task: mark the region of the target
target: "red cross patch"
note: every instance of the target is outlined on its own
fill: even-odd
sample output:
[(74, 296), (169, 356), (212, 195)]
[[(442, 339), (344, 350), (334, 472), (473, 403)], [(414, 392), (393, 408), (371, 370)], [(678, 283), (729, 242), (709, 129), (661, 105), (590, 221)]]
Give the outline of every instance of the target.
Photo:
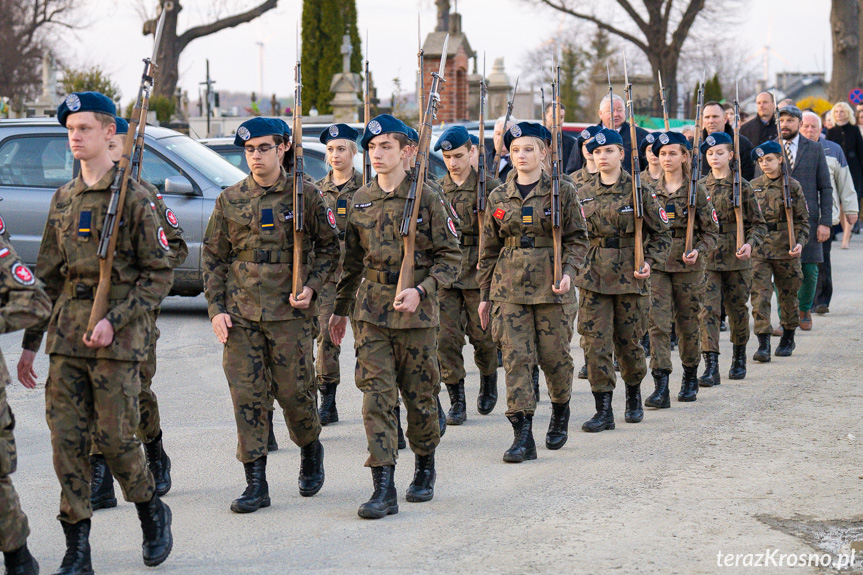
[(503, 209), (499, 208), (498, 209), (497, 208), (493, 214), (493, 216), (497, 219), (501, 220), (503, 219), (505, 215), (505, 211)]
[(25, 265), (21, 263), (16, 263), (12, 268), (12, 274), (16, 281), (21, 284), (27, 286), (33, 285), (35, 282), (35, 277), (29, 268)]
[(5, 222), (1, 216), (0, 219), (0, 235), (1, 235), (6, 231), (5, 226)]
[(330, 209), (332, 208), (327, 208), (327, 214), (326, 214), (329, 225), (334, 229), (337, 227), (336, 224), (336, 218), (334, 212)]
[(168, 207), (165, 212), (165, 217), (170, 226), (174, 228), (179, 228), (179, 223), (177, 218), (173, 211)]
[(158, 240), (160, 245), (165, 251), (169, 251), (169, 245), (167, 237), (164, 228), (159, 227), (157, 232)]
[(668, 224), (669, 220), (666, 212), (663, 207), (659, 209), (659, 214), (662, 221), (666, 224)]
[(457, 229), (452, 218), (448, 217), (447, 220), (447, 226), (450, 232), (457, 238), (458, 236)]
[(712, 212), (712, 218), (714, 222), (718, 224), (718, 217), (715, 209), (713, 209)]

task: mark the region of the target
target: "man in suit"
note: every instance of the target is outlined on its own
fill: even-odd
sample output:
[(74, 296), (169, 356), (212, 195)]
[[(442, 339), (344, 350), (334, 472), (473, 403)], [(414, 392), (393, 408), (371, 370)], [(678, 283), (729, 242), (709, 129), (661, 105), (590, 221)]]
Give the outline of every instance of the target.
[[(561, 160), (563, 163), (565, 173), (570, 173), (575, 170), (575, 159), (573, 150), (576, 150), (575, 154), (579, 156), (576, 144), (576, 139), (561, 129), (560, 133), (562, 148)], [(544, 126), (550, 130), (554, 119), (553, 103), (547, 103), (544, 112)], [(561, 127), (565, 120), (565, 115), (566, 107), (561, 103), (559, 103), (559, 120)]]
[(753, 146), (757, 146), (769, 140), (775, 140), (777, 137), (777, 129), (774, 115), (775, 111), (775, 104), (772, 93), (767, 92), (762, 92), (757, 95), (756, 100), (757, 112), (756, 116), (741, 126), (739, 133), (749, 139)]
[[(620, 133), (623, 143), (624, 151), (623, 168), (631, 174), (631, 139), (630, 126), (626, 119), (624, 100), (619, 96), (614, 94), (613, 108), (608, 95), (601, 100), (598, 112), (601, 127), (611, 128), (613, 119), (613, 128)], [(584, 160), (580, 152), (571, 155), (566, 170), (568, 174), (582, 168)], [(637, 146), (641, 144), (648, 132), (640, 127), (636, 127)]]
[[(786, 106), (780, 109), (780, 128), (781, 138), (774, 140), (784, 147), (790, 166), (790, 175), (800, 183), (805, 197), (809, 214), (810, 231), (817, 229), (816, 233), (810, 233), (809, 240), (803, 248), (801, 259), (803, 271), (803, 281), (798, 293), (800, 320), (800, 328), (805, 331), (812, 330), (811, 310), (817, 285), (819, 264), (823, 262), (823, 249), (820, 243), (827, 241), (830, 236), (832, 222), (833, 192), (830, 174), (823, 148), (818, 142), (812, 142), (799, 133), (803, 115), (797, 106)], [(758, 168), (756, 176), (761, 174)]]
[[(728, 122), (723, 105), (715, 101), (709, 101), (702, 107), (702, 142), (710, 134), (716, 132), (723, 132), (734, 138), (733, 126)], [(741, 165), (741, 176), (750, 182), (754, 177), (754, 163), (750, 156), (754, 147), (749, 139), (740, 134), (740, 148), (739, 152)], [(711, 171), (708, 162), (704, 161), (702, 165), (702, 175), (706, 175)]]
[[(507, 176), (513, 167), (508, 151), (505, 146), (503, 136), (510, 127), (519, 121), (512, 116), (504, 126), (507, 117), (501, 116), (495, 123), (493, 135), (493, 143), (491, 147), (486, 142), (486, 156), (488, 164), (487, 168), (491, 173), (491, 177), (499, 179), (502, 182), (506, 182)], [(501, 153), (499, 166), (493, 166), (495, 154), (499, 151)]]

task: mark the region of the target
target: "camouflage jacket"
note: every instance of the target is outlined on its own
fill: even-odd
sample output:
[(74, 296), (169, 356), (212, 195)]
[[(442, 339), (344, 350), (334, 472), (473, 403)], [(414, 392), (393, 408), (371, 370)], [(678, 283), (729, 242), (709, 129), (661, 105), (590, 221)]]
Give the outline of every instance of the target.
[[(444, 199), (427, 184), (422, 190), (415, 240), (415, 282), (407, 285), (420, 285), (428, 295), (413, 313), (397, 312), (393, 307), (397, 287), (396, 283), (402, 262), (404, 242), (399, 230), (404, 217), (404, 210), (411, 183), (407, 176), (391, 194), (380, 189), (377, 178), (357, 191), (348, 210), (345, 243), (346, 247), (343, 274), (338, 286), (334, 311), (335, 315), (346, 316), (353, 308), (352, 319), (392, 329), (434, 328), (439, 325), (439, 311), (437, 287), (450, 285), (456, 279), (461, 259), (455, 222), (445, 206)], [(369, 274), (388, 274), (386, 281), (370, 281)]]
[[(550, 303), (567, 304), (576, 302), (577, 297), (575, 288), (563, 295), (553, 294), (552, 287), (554, 274), (553, 263), (551, 204), (552, 180), (544, 171), (535, 188), (523, 199), (514, 179), (496, 188), (489, 196), (483, 227), (483, 251), (480, 255), (478, 278), (482, 300), (530, 305)], [(584, 217), (581, 212), (574, 187), (566, 181), (561, 181), (560, 190), (561, 228), (561, 253), (562, 273), (574, 278), (588, 246)], [(509, 247), (505, 245), (508, 241), (549, 244), (539, 247)]]
[[(115, 332), (112, 344), (104, 348), (92, 349), (85, 346), (82, 339), (87, 327), (92, 305), (93, 292), (99, 281), (99, 258), (97, 253), (116, 168), (112, 169), (90, 188), (80, 176), (57, 190), (53, 196), (37, 259), (36, 274), (45, 284), (45, 290), (55, 305), (47, 330), (46, 353), (77, 357), (137, 361), (145, 359), (152, 326), (150, 314), (157, 309), (170, 290), (172, 278), (167, 233), (160, 224), (151, 203), (150, 193), (140, 184), (130, 181), (122, 211), (112, 271), (109, 310), (107, 317)], [(38, 351), (45, 328), (44, 324), (26, 330), (23, 348)]]
[(151, 207), (157, 212), (157, 217), (161, 227), (165, 230), (170, 249), (169, 254), (169, 263), (172, 270), (180, 266), (186, 259), (188, 255), (188, 247), (183, 237), (183, 231), (177, 218), (173, 211), (165, 205), (162, 195), (157, 188), (142, 180), (140, 183), (150, 194)]
[(575, 182), (579, 198), (582, 197), (581, 187), (588, 185), (592, 181), (596, 179), (596, 174), (588, 171), (586, 167), (584, 167), (571, 174), (571, 179)]
[[(647, 295), (649, 290), (648, 280), (636, 279), (633, 274), (635, 269), (634, 241), (635, 235), (635, 220), (633, 206), (632, 177), (623, 169), (617, 182), (609, 187), (603, 185), (597, 176), (579, 190), (591, 245), (574, 281), (576, 286), (592, 291), (605, 294), (634, 294)], [(642, 230), (644, 259), (652, 268), (657, 261), (665, 261), (672, 240), (667, 220), (663, 218), (660, 205), (655, 194), (649, 186), (642, 186), (643, 225)]]
[(329, 208), (334, 209), (340, 240), (340, 258), (337, 268), (329, 281), (336, 282), (340, 279), (344, 255), (344, 232), (347, 220), (347, 211), (356, 190), (362, 186), (362, 174), (355, 169), (352, 178), (346, 182), (343, 188), (339, 190), (332, 180), (332, 172), (328, 173), (325, 177), (319, 180), (315, 184), (319, 189)]
[[(28, 267), (21, 262), (11, 245), (0, 236), (0, 333), (9, 333), (47, 321), (51, 313), (51, 301), (42, 289), (42, 284)], [(5, 361), (0, 352), (0, 392), (11, 381)], [(6, 406), (4, 401), (0, 406), (0, 421), (2, 421)]]
[(685, 181), (673, 194), (666, 191), (663, 176), (654, 188), (658, 199), (668, 219), (672, 234), (672, 241), (666, 260), (655, 262), (653, 269), (669, 273), (694, 272), (704, 271), (709, 254), (716, 244), (718, 233), (718, 220), (705, 188), (699, 183), (696, 194), (696, 213), (693, 232), (693, 248), (697, 250), (699, 255), (694, 265), (688, 265), (683, 262), (688, 211), (689, 180)]
[[(708, 195), (716, 211), (719, 224), (719, 232), (716, 247), (708, 255), (706, 269), (714, 271), (729, 271), (749, 269), (752, 267), (751, 259), (741, 260), (736, 257), (737, 246), (736, 219), (733, 202), (733, 184), (732, 175), (718, 181), (711, 172), (699, 182), (707, 189)], [(743, 214), (745, 243), (752, 245), (753, 253), (762, 242), (767, 229), (760, 207), (749, 183), (741, 177), (741, 204)]]
[[(445, 177), (442, 184), (444, 197), (456, 213), (461, 223), (460, 229), (461, 257), (461, 268), (456, 280), (450, 287), (458, 289), (479, 289), (476, 278), (479, 249), (478, 241), (480, 232), (479, 218), (477, 211), (478, 173), (472, 169), (469, 175), (460, 186), (456, 185), (448, 173)], [(486, 182), (486, 194), (495, 189), (500, 183), (497, 179), (488, 178)], [(485, 212), (487, 218), (491, 213)]]
[(306, 309), (295, 309), (288, 300), (292, 290), (294, 212), (293, 207), (293, 179), (282, 169), (278, 181), (267, 190), (257, 184), (252, 175), (223, 191), (217, 199), (204, 237), (202, 250), (204, 285), (210, 319), (223, 312), (253, 321), (276, 321), (315, 317), (317, 308), (317, 296), (337, 265), (339, 257), (338, 234), (335, 215), (312, 182), (304, 182), (303, 193), (304, 216), (302, 276), (303, 284), (315, 292), (315, 301)]
[[(795, 259), (788, 253), (790, 248), (789, 244), (788, 227), (784, 202), (784, 189), (783, 178), (772, 179), (763, 174), (750, 182), (754, 194), (761, 208), (767, 228), (763, 242), (760, 247), (753, 251), (753, 257), (761, 259), (771, 259), (782, 260)], [(794, 220), (793, 225), (796, 242), (804, 247), (808, 241), (810, 232), (808, 207), (800, 184), (793, 178), (789, 178)]]

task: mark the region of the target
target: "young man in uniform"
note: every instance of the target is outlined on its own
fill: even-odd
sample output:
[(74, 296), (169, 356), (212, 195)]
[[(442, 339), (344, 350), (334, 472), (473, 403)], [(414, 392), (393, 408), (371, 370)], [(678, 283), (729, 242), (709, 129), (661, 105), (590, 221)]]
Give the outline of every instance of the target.
[[(151, 387), (156, 370), (156, 343), (159, 337), (159, 330), (156, 324), (159, 314), (158, 307), (152, 314), (153, 329), (151, 333), (151, 339), (147, 344), (147, 357), (140, 365), (141, 389), (139, 400), (140, 418), (138, 436), (144, 444), (148, 465), (156, 483), (156, 493), (163, 497), (171, 488), (171, 461), (163, 447), (160, 414), (157, 398)], [(141, 184), (150, 194), (151, 206), (156, 213), (160, 225), (165, 231), (170, 248), (169, 259), (171, 270), (175, 269), (184, 262), (188, 254), (188, 248), (183, 238), (177, 217), (164, 203), (161, 193), (142, 179)], [(111, 472), (97, 447), (93, 444), (90, 457), (91, 471), (91, 506), (95, 510), (117, 506)], [(109, 144), (109, 155), (113, 163), (119, 163), (122, 154), (124, 141), (130, 125), (124, 118), (115, 117), (116, 132)]]
[[(326, 147), (326, 158), (332, 169), (325, 177), (316, 182), (329, 207), (335, 209), (336, 221), (338, 226), (342, 257), (347, 210), (355, 192), (363, 185), (363, 175), (353, 167), (353, 160), (357, 152), (357, 143), (358, 131), (345, 124), (333, 124), (320, 133), (320, 140)], [(337, 283), (341, 274), (341, 258), (339, 266), (324, 286), (318, 302), (318, 313), (319, 333), (317, 338), (316, 381), (321, 400), (319, 415), (322, 426), (337, 422), (339, 418), (335, 400), (337, 387), (340, 382), (339, 358), (341, 349), (330, 340), (328, 325), (335, 302)]]
[[(205, 292), (214, 333), (224, 346), (223, 365), (233, 402), (238, 435), (237, 458), (244, 464), (247, 490), (230, 505), (235, 513), (249, 513), (270, 505), (266, 471), (268, 448), (267, 398), (268, 386), (283, 410), (292, 440), (301, 448), (300, 494), (307, 497), (316, 494), (324, 484), (323, 447), (319, 440), (321, 427), (316, 404), (313, 374), (313, 319), (317, 313), (316, 298), (337, 266), (339, 255), (336, 217), (312, 183), (303, 182), (303, 213), (304, 223), (301, 270), (295, 270), (293, 262), (295, 208), (293, 194), (293, 178), (281, 167), (285, 153), (291, 153), (282, 124), (260, 116), (244, 122), (238, 129), (234, 144), (243, 148), (251, 170), (249, 177), (223, 191), (217, 200), (203, 240), (203, 269)], [(292, 291), (292, 277), (299, 271), (302, 275), (302, 291), (296, 298)]]
[(46, 350), (50, 357), (46, 396), (46, 412), (51, 434), (55, 471), (61, 485), (60, 519), (66, 538), (66, 552), (59, 572), (67, 575), (92, 573), (89, 540), (91, 516), (88, 452), (91, 440), (104, 455), (109, 468), (121, 484), (126, 499), (135, 503), (143, 532), (143, 556), (146, 566), (160, 565), (172, 550), (171, 511), (156, 494), (154, 480), (136, 432), (139, 426), (140, 364), (146, 360), (151, 333), (153, 313), (170, 290), (171, 274), (168, 239), (151, 206), (149, 192), (130, 179), (124, 204), (117, 209), (117, 247), (112, 266), (108, 313), (89, 334), (87, 328), (100, 273), (99, 243), (117, 169), (108, 154), (108, 145), (115, 132), (115, 106), (109, 98), (97, 92), (71, 93), (58, 108), (57, 119), (67, 130), (72, 155), (81, 163), (80, 175), (54, 193), (37, 260), (36, 275), (43, 281), (55, 307), (49, 323), (26, 330), (17, 376), (27, 388), (37, 384), (33, 362), (47, 327)]
[(400, 229), (412, 180), (404, 170), (404, 157), (409, 154), (407, 126), (386, 113), (369, 121), (361, 143), (368, 152), (377, 175), (373, 181), (356, 192), (348, 212), (345, 239), (345, 257), (334, 313), (330, 320), (331, 338), (339, 345), (345, 334), (348, 312), (352, 311), (357, 361), (355, 380), (363, 395), (363, 412), (369, 455), (365, 465), (372, 468), (374, 492), (370, 500), (359, 507), (359, 517), (376, 519), (399, 512), (394, 480), (397, 446), (396, 408), (400, 394), (405, 403), (408, 423), (407, 436), (416, 457), (415, 475), (407, 493), (408, 502), (431, 501), (435, 480), (434, 454), (441, 437), (436, 398), (440, 382), (437, 357), (436, 329), (439, 324), (438, 286), (452, 284), (459, 270), (460, 256), (455, 223), (448, 213), (440, 196), (428, 185), (416, 184), (422, 191), (416, 227), (415, 273), (401, 293), (396, 292), (403, 256), (403, 242)]
[[(0, 353), (0, 511), (0, 549), (3, 553), (6, 572), (11, 575), (39, 575), (39, 565), (29, 552), (26, 542), (29, 532), (28, 519), (21, 509), (19, 499), (10, 477), (17, 467), (17, 453), (13, 432), (15, 420), (11, 407), (7, 404), (5, 388), (11, 381), (4, 359)], [(51, 302), (29, 268), (21, 262), (14, 250), (4, 237), (6, 233), (0, 232), (0, 332), (7, 333), (30, 327), (37, 323), (47, 321), (51, 312)]]
[[(441, 364), (442, 380), (449, 394), (451, 407), (447, 417), (447, 425), (460, 425), (467, 419), (464, 380), (466, 374), (462, 352), (466, 332), (474, 350), (474, 360), (480, 372), (480, 389), (476, 407), (483, 416), (492, 412), (497, 400), (497, 349), (489, 331), (482, 329), (477, 311), (480, 302), (478, 285), (476, 279), (480, 230), (477, 210), (478, 174), (469, 163), (474, 147), (464, 126), (454, 126), (440, 135), (435, 146), (435, 151), (441, 150), (448, 172), (442, 183), (444, 197), (455, 210), (461, 222), (461, 268), (455, 283), (439, 289), (441, 325), (438, 334), (438, 356)], [(486, 182), (486, 194), (501, 183), (490, 176)], [(462, 320), (463, 313), (468, 318), (465, 325)]]

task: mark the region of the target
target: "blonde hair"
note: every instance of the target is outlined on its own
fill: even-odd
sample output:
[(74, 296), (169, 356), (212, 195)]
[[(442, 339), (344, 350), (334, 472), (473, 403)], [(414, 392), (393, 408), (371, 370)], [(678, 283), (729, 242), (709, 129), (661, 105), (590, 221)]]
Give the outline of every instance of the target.
[[(831, 110), (831, 112), (839, 108), (841, 108), (845, 110), (848, 121), (851, 125), (856, 125), (856, 119), (855, 114), (853, 110), (849, 104), (845, 102), (837, 102)], [(833, 119), (836, 124), (839, 125), (836, 120), (836, 116), (834, 112)]]
[[(536, 147), (536, 152), (540, 164), (544, 171), (549, 172), (550, 170), (550, 154), (546, 154), (546, 162), (542, 158), (542, 153), (548, 149), (544, 141), (540, 138), (533, 136), (524, 136), (513, 139), (510, 144), (510, 149), (515, 140), (522, 139), (530, 140), (532, 144)], [(514, 171), (518, 169), (513, 165)]]
[[(348, 149), (352, 157), (356, 155), (358, 151), (357, 144), (355, 140), (346, 139)], [(331, 168), (333, 168), (329, 161), (328, 155), (325, 150), (325, 165)]]

